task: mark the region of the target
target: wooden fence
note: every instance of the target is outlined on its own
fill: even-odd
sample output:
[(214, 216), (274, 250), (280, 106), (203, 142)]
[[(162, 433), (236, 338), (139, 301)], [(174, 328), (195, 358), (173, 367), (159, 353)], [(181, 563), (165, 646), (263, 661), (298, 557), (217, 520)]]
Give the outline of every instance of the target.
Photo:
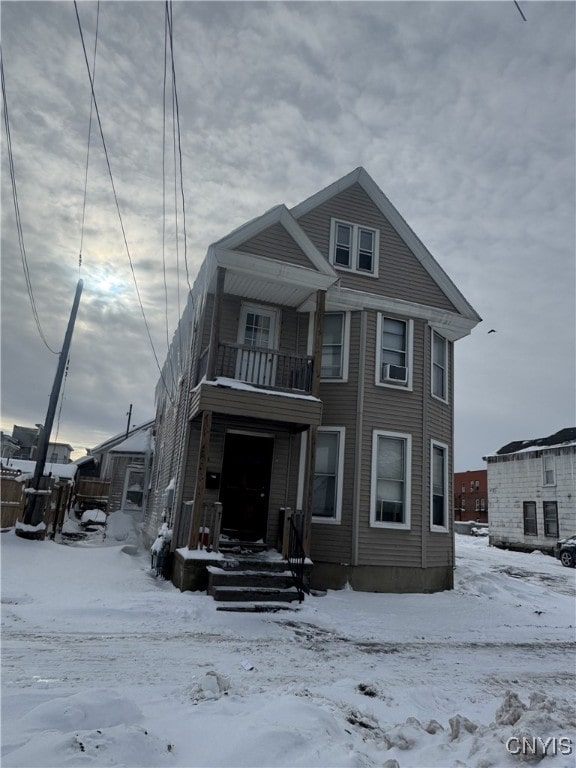
[(16, 472), (8, 472), (2, 471), (0, 478), (0, 500), (1, 528), (13, 527), (22, 514), (24, 508), (25, 498), (23, 491), (23, 482), (18, 482), (15, 478)]
[[(16, 477), (18, 473), (13, 470), (3, 469), (0, 474), (0, 499), (1, 529), (14, 527), (17, 521), (22, 519), (26, 502), (26, 494), (25, 490), (29, 485), (29, 481), (18, 481)], [(67, 481), (60, 481), (50, 478), (49, 485), (50, 495), (46, 495), (46, 506), (44, 512), (44, 518), (47, 534), (51, 534), (56, 525), (61, 525), (64, 518), (64, 513), (69, 504), (73, 489), (73, 485)]]

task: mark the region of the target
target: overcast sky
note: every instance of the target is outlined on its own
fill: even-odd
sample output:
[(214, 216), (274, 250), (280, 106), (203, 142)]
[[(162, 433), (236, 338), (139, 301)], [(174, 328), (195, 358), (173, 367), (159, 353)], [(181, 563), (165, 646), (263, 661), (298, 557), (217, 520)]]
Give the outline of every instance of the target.
[[(456, 471), (483, 467), (482, 456), (513, 440), (540, 437), (575, 423), (575, 3), (521, 1), (525, 22), (512, 0), (496, 2), (256, 2), (175, 2), (173, 8), (175, 63), (179, 104), (189, 273), (192, 280), (209, 244), (276, 204), (293, 205), (362, 164), (485, 320), (455, 347)], [(82, 451), (123, 430), (131, 403), (135, 425), (153, 417), (158, 372), (138, 301), (100, 138), (93, 122), (80, 270), (79, 265), (91, 91), (73, 2), (2, 2), (1, 6), (1, 41), (16, 182), (28, 266), (41, 325), (52, 349), (60, 351), (78, 278), (85, 280), (60, 417), (51, 436)], [(129, 250), (157, 356), (162, 364), (187, 291), (181, 233), (176, 250), (171, 136), (165, 154), (168, 220), (163, 226), (163, 148), (164, 2), (101, 2), (94, 87)], [(57, 360), (40, 339), (32, 314), (18, 244), (5, 140), (2, 141), (2, 430), (44, 421)], [(98, 6), (94, 1), (77, 3), (88, 57), (92, 62)], [(163, 259), (163, 230), (168, 305), (166, 310)]]

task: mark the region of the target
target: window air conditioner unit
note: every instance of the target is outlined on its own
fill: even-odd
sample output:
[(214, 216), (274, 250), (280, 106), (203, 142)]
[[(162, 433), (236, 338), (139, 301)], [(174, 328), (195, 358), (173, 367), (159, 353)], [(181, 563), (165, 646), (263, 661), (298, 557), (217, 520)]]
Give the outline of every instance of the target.
[(383, 365), (383, 380), (401, 384), (406, 384), (408, 377), (408, 369), (403, 366), (388, 364)]

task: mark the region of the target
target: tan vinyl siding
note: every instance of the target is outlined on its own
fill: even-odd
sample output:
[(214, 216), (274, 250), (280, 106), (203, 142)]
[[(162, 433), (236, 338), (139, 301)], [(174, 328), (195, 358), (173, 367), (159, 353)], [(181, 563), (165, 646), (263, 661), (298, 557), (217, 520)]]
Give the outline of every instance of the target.
[[(453, 462), (453, 400), (454, 396), (453, 357), (453, 343), (448, 343), (448, 402), (444, 403), (433, 397), (430, 393), (430, 385), (428, 385), (427, 420), (427, 453), (424, 502), (426, 506), (426, 523), (428, 534), (426, 540), (426, 563), (428, 567), (453, 564)], [(448, 445), (448, 486), (446, 490), (448, 502), (447, 513), (449, 532), (445, 533), (430, 531), (430, 461), (429, 457), (431, 440)], [(430, 374), (430, 341), (427, 348), (426, 364), (425, 369)]]
[[(368, 318), (366, 358), (366, 376), (361, 476), (362, 488), (360, 511), (359, 550), (359, 563), (363, 565), (396, 565), (417, 567), (421, 566), (422, 482), (419, 470), (422, 460), (423, 441), (422, 436), (422, 370), (426, 324), (415, 319), (413, 327), (413, 391), (406, 391), (377, 386), (375, 380), (377, 333), (377, 312), (368, 312)], [(386, 528), (370, 527), (370, 506), (373, 430), (382, 430), (412, 435), (411, 474), (411, 530), (397, 530)]]
[(268, 419), (280, 422), (304, 425), (319, 425), (323, 406), (318, 400), (274, 394), (268, 391), (250, 391), (206, 384), (200, 384), (194, 391), (191, 403), (193, 417), (201, 411), (210, 411), (223, 414), (251, 417), (257, 419)]
[(292, 264), (305, 267), (311, 269), (315, 269), (306, 255), (281, 224), (275, 224), (263, 232), (251, 239), (247, 241), (236, 249), (237, 250), (283, 261)]
[(347, 222), (373, 228), (379, 230), (379, 278), (375, 278), (337, 269), (343, 287), (423, 304), (451, 311), (457, 311), (453, 305), (359, 184), (355, 184), (299, 219), (299, 223), (314, 244), (325, 257), (329, 259), (331, 219), (335, 218)]
[(354, 492), (355, 488), (354, 473), (356, 446), (357, 400), (360, 336), (360, 311), (351, 313), (349, 360), (349, 376), (347, 382), (320, 382), (320, 397), (323, 403), (322, 426), (332, 426), (345, 427), (343, 480), (342, 487), (342, 510), (341, 521), (339, 525), (328, 523), (312, 523), (312, 559), (327, 562), (351, 562), (352, 552)]

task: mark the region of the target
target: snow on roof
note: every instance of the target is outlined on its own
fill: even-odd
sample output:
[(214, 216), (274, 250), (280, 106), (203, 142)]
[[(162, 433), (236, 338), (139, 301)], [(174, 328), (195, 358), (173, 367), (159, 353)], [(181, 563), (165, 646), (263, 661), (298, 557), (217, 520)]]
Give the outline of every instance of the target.
[(520, 454), (552, 449), (571, 447), (576, 446), (576, 428), (571, 427), (562, 429), (550, 436), (528, 440), (515, 441), (507, 444), (495, 452), (487, 455), (484, 459), (492, 459), (513, 454)]
[[(124, 431), (104, 441), (90, 450), (92, 454), (108, 450), (124, 441), (123, 438), (126, 439), (126, 432)], [(132, 429), (129, 433), (128, 437), (142, 431), (149, 429), (154, 423), (156, 419), (151, 419)]]
[[(46, 462), (44, 470), (44, 476), (50, 475), (64, 479), (74, 479), (78, 466), (76, 463), (59, 464), (59, 463)], [(33, 474), (36, 467), (36, 462), (31, 460), (11, 459), (2, 459), (2, 466), (7, 468), (20, 470), (24, 474)]]
[(318, 398), (311, 395), (298, 394), (276, 390), (268, 389), (257, 387), (245, 382), (225, 377), (218, 377), (212, 381), (204, 379), (199, 383), (214, 386), (218, 386), (225, 387), (262, 394), (287, 397), (312, 401), (319, 402)]
[(75, 460), (74, 463), (78, 466), (82, 466), (90, 462), (94, 462), (98, 463), (98, 461), (97, 457), (88, 454)]
[(110, 452), (119, 453), (135, 454), (136, 453), (144, 453), (151, 448), (152, 429), (138, 431), (122, 442), (110, 449)]

